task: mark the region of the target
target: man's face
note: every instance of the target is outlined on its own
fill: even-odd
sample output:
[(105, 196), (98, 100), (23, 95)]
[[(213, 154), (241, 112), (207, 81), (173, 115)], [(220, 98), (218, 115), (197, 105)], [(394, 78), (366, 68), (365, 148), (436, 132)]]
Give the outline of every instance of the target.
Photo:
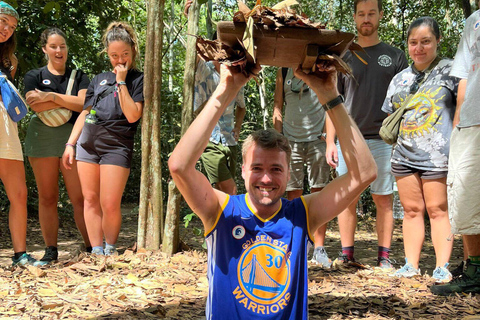
[(378, 29), (380, 20), (383, 16), (383, 11), (379, 12), (377, 0), (369, 0), (365, 1), (362, 1), (357, 4), (357, 11), (354, 15), (354, 19), (356, 26), (357, 32), (361, 35), (366, 37), (370, 36), (375, 33)]
[(245, 181), (245, 186), (249, 195), (249, 199), (252, 205), (257, 209), (257, 213), (264, 211), (270, 211), (272, 206), (276, 205), (285, 192), (290, 173), (285, 152), (275, 149), (264, 149), (253, 144), (247, 152), (242, 167), (242, 176)]

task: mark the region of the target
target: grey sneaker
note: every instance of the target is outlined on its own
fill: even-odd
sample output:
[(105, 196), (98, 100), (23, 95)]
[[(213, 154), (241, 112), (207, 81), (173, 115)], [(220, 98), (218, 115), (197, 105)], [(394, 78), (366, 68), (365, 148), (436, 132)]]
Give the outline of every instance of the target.
[(443, 283), (449, 282), (452, 278), (452, 274), (450, 272), (447, 268), (449, 264), (450, 263), (444, 263), (446, 264), (442, 267), (438, 267), (433, 271), (432, 278), (436, 280), (436, 282)]
[(411, 263), (408, 263), (408, 261), (406, 257), (405, 259), (405, 265), (394, 273), (393, 275), (397, 277), (405, 277), (407, 278), (412, 277), (418, 275), (420, 275), (420, 269), (415, 269)]
[(317, 264), (322, 267), (326, 268), (330, 268), (332, 264), (331, 260), (330, 260), (324, 247), (320, 246), (314, 249), (313, 256), (311, 261)]
[(34, 265), (35, 261), (36, 262), (38, 261), (29, 255), (30, 254), (25, 253), (24, 254), (17, 259), (16, 260), (13, 256), (12, 259), (12, 266), (19, 266)]

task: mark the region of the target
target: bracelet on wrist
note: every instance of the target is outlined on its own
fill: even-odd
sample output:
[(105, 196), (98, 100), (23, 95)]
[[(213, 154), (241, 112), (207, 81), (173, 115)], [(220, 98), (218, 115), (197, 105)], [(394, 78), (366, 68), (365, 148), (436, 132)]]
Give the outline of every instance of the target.
[(69, 146), (75, 148), (75, 145), (70, 143), (66, 143), (65, 146)]
[(124, 81), (121, 81), (117, 82), (117, 84), (118, 86), (122, 85), (126, 85), (126, 82)]
[(333, 109), (333, 108), (342, 103), (345, 101), (344, 97), (341, 95), (337, 96), (337, 97), (322, 105), (323, 109), (326, 111)]

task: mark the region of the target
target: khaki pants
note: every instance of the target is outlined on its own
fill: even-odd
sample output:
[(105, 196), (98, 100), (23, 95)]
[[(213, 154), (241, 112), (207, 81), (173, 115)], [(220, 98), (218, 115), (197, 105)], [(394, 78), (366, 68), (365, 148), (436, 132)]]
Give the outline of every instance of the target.
[(450, 145), (449, 170), (447, 180), (448, 206), (452, 233), (457, 234), (475, 235), (480, 234), (480, 125), (466, 128), (455, 128), (452, 134)]

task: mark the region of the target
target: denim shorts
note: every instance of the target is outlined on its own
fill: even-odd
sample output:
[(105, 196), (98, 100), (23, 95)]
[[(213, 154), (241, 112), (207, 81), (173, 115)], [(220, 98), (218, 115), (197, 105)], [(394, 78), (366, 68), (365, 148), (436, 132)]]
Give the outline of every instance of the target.
[(309, 142), (299, 142), (289, 141), (292, 151), (290, 166), (290, 179), (287, 185), (286, 191), (303, 190), (303, 186), (305, 171), (305, 166), (308, 173), (308, 179), (310, 188), (324, 188), (329, 181), (330, 168), (326, 161), (326, 142), (319, 139)]
[[(377, 178), (370, 185), (371, 188), (370, 193), (378, 195), (388, 195), (393, 193), (394, 189), (394, 183), (395, 179), (391, 173), (391, 162), (392, 146), (379, 139), (367, 139), (366, 142), (373, 156), (377, 166)], [(338, 176), (344, 175), (348, 170), (344, 159), (341, 150), (339, 143), (337, 141), (338, 159), (338, 165), (336, 169)]]

